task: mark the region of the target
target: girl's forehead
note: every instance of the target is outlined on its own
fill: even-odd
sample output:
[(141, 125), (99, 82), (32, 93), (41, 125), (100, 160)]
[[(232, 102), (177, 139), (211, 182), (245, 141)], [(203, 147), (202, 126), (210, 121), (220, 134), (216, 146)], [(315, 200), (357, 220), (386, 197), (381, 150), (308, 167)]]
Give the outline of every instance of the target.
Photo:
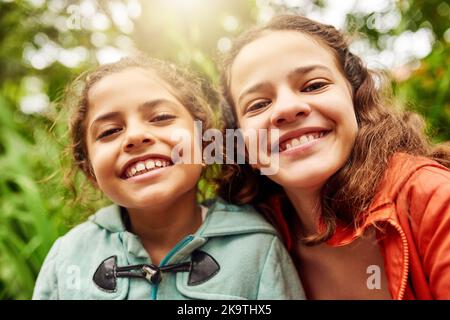
[(144, 87), (155, 90), (167, 91), (170, 87), (156, 72), (150, 69), (145, 69), (138, 67), (132, 67), (108, 74), (103, 77), (89, 89), (88, 96), (89, 94), (89, 101), (104, 94), (108, 94), (112, 92), (116, 92), (117, 90), (136, 89)]
[(156, 72), (138, 67), (133, 67), (106, 75), (90, 88), (88, 92), (88, 120), (96, 114), (100, 112), (122, 106), (129, 106), (141, 104), (147, 101), (159, 99), (170, 101), (177, 105), (184, 108), (179, 95), (173, 87), (166, 83)]
[(301, 32), (284, 30), (282, 31), (267, 31), (257, 38), (244, 46), (236, 56), (230, 70), (229, 78), (232, 89), (238, 87), (244, 86), (249, 82), (256, 81), (260, 78), (271, 78), (275, 73), (289, 72), (296, 68), (314, 65), (322, 65), (337, 73), (339, 69), (335, 55), (332, 50), (319, 40)]
[(99, 100), (100, 101), (129, 98), (136, 99), (154, 96), (159, 96), (179, 101), (181, 96), (181, 95), (173, 86), (169, 84), (153, 70), (139, 67), (132, 67), (116, 72), (107, 75), (102, 78), (89, 89), (88, 96), (89, 106), (95, 106)]
[(253, 66), (256, 62), (260, 68), (266, 64), (275, 63), (280, 63), (289, 55), (294, 55), (300, 63), (306, 59), (324, 63), (334, 63), (335, 56), (331, 48), (321, 41), (307, 34), (296, 31), (279, 30), (275, 31), (267, 31), (263, 33), (257, 38), (244, 46), (235, 57), (231, 70), (233, 73), (246, 66)]

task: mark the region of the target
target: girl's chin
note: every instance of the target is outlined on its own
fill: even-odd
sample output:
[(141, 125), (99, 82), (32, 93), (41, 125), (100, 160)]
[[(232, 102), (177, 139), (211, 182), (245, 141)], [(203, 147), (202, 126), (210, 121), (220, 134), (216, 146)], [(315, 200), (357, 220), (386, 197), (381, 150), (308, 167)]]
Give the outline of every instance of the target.
[(283, 178), (277, 179), (276, 183), (280, 184), (283, 188), (289, 190), (289, 189), (296, 190), (314, 190), (319, 189), (326, 183), (327, 179), (311, 179), (308, 177), (291, 177), (289, 178)]
[[(151, 185), (136, 189), (132, 192), (127, 191), (126, 195), (121, 197), (120, 202), (127, 205), (126, 207), (141, 209), (148, 209), (165, 207), (169, 205), (173, 205), (176, 201), (173, 199), (178, 199), (191, 190), (195, 193), (196, 182), (194, 181), (186, 185), (181, 186), (171, 182), (154, 185)], [(120, 203), (117, 200), (116, 203)]]
[(151, 210), (161, 208), (162, 206), (165, 202), (160, 203), (156, 201), (133, 201), (127, 200), (129, 201), (123, 201), (121, 205), (122, 206), (126, 208), (138, 210)]
[(334, 174), (335, 170), (323, 170), (323, 168), (320, 170), (315, 170), (311, 167), (310, 170), (301, 169), (287, 170), (280, 168), (279, 173), (273, 176), (267, 176), (272, 180), (280, 185), (285, 188), (300, 189), (312, 189), (319, 188), (325, 184), (330, 177)]
[(120, 199), (112, 199), (115, 203), (119, 204), (124, 207), (129, 208), (143, 209), (148, 208), (160, 206), (163, 204), (170, 202), (171, 198), (169, 194), (160, 190), (140, 190), (132, 194), (121, 195)]

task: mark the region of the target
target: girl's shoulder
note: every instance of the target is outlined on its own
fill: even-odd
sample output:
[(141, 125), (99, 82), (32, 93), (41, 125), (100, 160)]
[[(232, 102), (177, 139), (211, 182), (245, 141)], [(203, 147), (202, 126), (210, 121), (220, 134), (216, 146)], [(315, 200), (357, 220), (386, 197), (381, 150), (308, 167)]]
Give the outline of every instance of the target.
[[(77, 256), (86, 254), (86, 252), (92, 252), (93, 244), (95, 244), (96, 249), (100, 250), (107, 249), (100, 247), (105, 246), (111, 247), (120, 246), (120, 242), (112, 240), (118, 237), (118, 233), (122, 232), (126, 230), (122, 220), (119, 207), (116, 205), (111, 205), (100, 209), (94, 214), (89, 217), (86, 221), (74, 227), (58, 239), (58, 254), (62, 259), (67, 258), (77, 260)], [(107, 248), (111, 250), (115, 248)]]
[(392, 157), (376, 197), (372, 204), (371, 208), (380, 207), (384, 204), (393, 204), (399, 217), (406, 217), (408, 221), (413, 221), (415, 225), (420, 225), (429, 221), (439, 222), (446, 217), (450, 220), (450, 170), (444, 166), (433, 160), (425, 157), (416, 156), (403, 153), (397, 153)]
[(205, 221), (200, 231), (204, 234), (222, 234), (255, 233), (264, 233), (274, 235), (278, 235), (275, 229), (252, 205), (237, 205), (229, 203), (219, 197), (201, 203), (208, 208)]
[(423, 214), (431, 215), (439, 212), (450, 216), (450, 208), (449, 204), (450, 196), (450, 169), (429, 158), (401, 154), (398, 156), (397, 163), (399, 175), (398, 181), (397, 198), (400, 202), (408, 206), (411, 215), (418, 214), (421, 221)]
[(424, 157), (412, 155), (404, 153), (397, 153), (391, 158), (380, 188), (381, 192), (385, 198), (396, 198), (400, 193), (409, 192), (413, 188), (429, 193), (441, 188), (448, 188), (450, 184), (450, 169), (431, 159)]
[[(117, 232), (121, 227), (120, 211), (118, 207), (114, 206), (109, 206), (99, 210), (86, 221), (73, 228), (64, 235), (58, 238), (53, 245), (46, 257), (41, 269), (37, 280), (33, 297), (35, 299), (43, 299), (83, 297), (82, 292), (90, 289), (91, 281), (82, 282), (83, 290), (80, 290), (70, 282), (75, 280), (75, 284), (80, 283), (81, 279), (88, 277), (92, 277), (100, 261), (106, 257), (117, 255), (117, 252), (123, 251), (122, 241), (128, 239), (121, 239), (125, 236)], [(65, 288), (62, 293), (58, 288), (62, 288), (61, 285)]]
[(450, 209), (447, 202), (450, 201), (450, 170), (444, 166), (433, 160), (425, 157), (416, 156), (404, 153), (396, 153), (391, 158), (382, 180), (378, 187), (378, 190), (368, 210), (369, 212), (373, 212), (380, 208), (387, 206), (394, 208), (397, 216), (415, 220), (417, 225), (425, 214), (429, 216), (435, 212), (437, 207), (441, 207), (439, 212), (450, 216)]
[(233, 204), (228, 202), (222, 198), (220, 197), (216, 197), (204, 201), (201, 204), (207, 207), (209, 211), (213, 211), (217, 212), (221, 211), (226, 212), (247, 213), (252, 214), (257, 213), (255, 208), (252, 206), (248, 204), (242, 205)]

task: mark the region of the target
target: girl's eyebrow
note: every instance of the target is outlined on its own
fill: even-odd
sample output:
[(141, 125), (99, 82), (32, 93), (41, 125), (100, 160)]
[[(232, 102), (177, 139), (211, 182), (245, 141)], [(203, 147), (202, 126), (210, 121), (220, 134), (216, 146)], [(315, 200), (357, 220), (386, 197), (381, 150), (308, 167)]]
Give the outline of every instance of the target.
[(156, 99), (148, 101), (145, 102), (139, 105), (138, 108), (139, 111), (144, 111), (142, 110), (147, 109), (155, 107), (159, 105), (165, 104), (169, 104), (173, 105), (176, 104), (172, 101), (167, 99), (161, 98), (160, 99)]
[(309, 65), (311, 66), (307, 66), (299, 67), (290, 72), (289, 71), (288, 78), (293, 78), (300, 75), (301, 76), (302, 76), (311, 72), (318, 69), (321, 70), (331, 73), (331, 70), (327, 67), (323, 65)]
[[(331, 70), (327, 67), (323, 65), (311, 65), (309, 66), (304, 66), (296, 68), (290, 72), (289, 72), (287, 76), (289, 79), (294, 78), (299, 75), (302, 76), (311, 72), (317, 69), (323, 70), (331, 73)], [(252, 93), (257, 92), (265, 88), (266, 87), (270, 86), (270, 82), (262, 82), (251, 86), (242, 92), (238, 99), (238, 105), (240, 104), (242, 99), (247, 95)]]
[[(147, 109), (155, 107), (162, 104), (173, 104), (175, 103), (171, 101), (166, 99), (157, 99), (153, 100), (150, 100), (143, 103), (138, 106), (138, 111), (143, 111), (143, 109)], [(92, 131), (95, 125), (101, 122), (102, 122), (115, 118), (121, 114), (120, 112), (115, 111), (113, 112), (109, 112), (105, 114), (99, 116), (92, 122), (90, 126), (90, 130)]]
[(94, 127), (94, 125), (98, 124), (98, 123), (106, 121), (110, 119), (115, 118), (121, 114), (118, 112), (110, 112), (108, 113), (107, 113), (97, 117), (91, 124), (90, 127), (90, 131), (92, 131)]
[(241, 93), (238, 99), (238, 105), (240, 105), (241, 101), (245, 96), (250, 94), (256, 92), (263, 90), (265, 87), (269, 87), (270, 86), (270, 82), (262, 82), (251, 86), (245, 90)]

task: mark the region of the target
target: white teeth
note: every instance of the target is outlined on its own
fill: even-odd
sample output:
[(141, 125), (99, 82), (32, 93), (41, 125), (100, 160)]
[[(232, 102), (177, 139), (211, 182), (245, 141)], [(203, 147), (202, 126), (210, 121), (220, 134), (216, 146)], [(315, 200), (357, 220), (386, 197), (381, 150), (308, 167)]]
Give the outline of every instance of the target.
[(285, 144), (285, 149), (283, 150), (287, 150), (293, 147), (307, 143), (316, 139), (318, 139), (324, 136), (325, 134), (325, 132), (324, 131), (320, 132), (303, 135), (300, 137), (294, 138), (289, 141), (290, 142)]
[(309, 138), (308, 140), (307, 136), (304, 135), (300, 137), (300, 144), (303, 144), (309, 141)]
[(145, 161), (138, 162), (134, 164), (133, 165), (133, 166), (127, 169), (125, 175), (128, 178), (141, 174), (156, 168), (160, 168), (170, 166), (170, 162), (169, 162), (165, 160), (147, 160)]
[(146, 163), (146, 169), (152, 169), (156, 166), (155, 165), (154, 161), (150, 160), (149, 159)]
[(145, 164), (141, 162), (139, 163), (138, 163), (136, 167), (137, 171), (141, 171), (146, 169)]

